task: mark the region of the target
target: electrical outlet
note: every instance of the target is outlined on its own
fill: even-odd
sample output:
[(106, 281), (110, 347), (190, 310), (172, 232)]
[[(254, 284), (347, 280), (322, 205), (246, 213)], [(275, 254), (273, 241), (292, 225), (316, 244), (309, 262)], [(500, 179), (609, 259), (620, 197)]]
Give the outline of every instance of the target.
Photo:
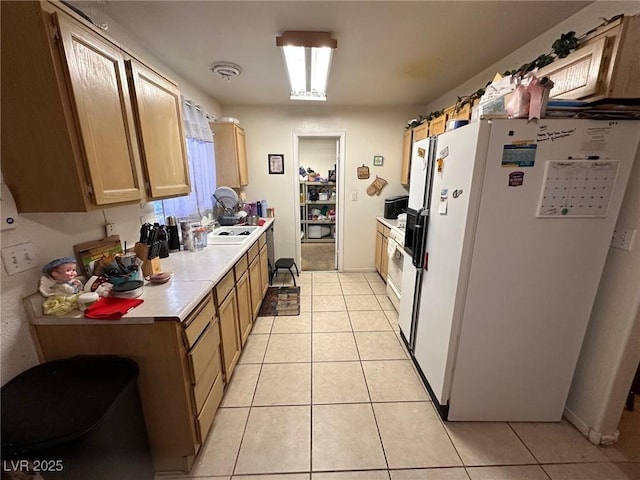
[(636, 230), (631, 228), (616, 228), (614, 231), (612, 236), (611, 247), (621, 249), (631, 252), (632, 248)]
[(357, 201), (358, 199), (358, 191), (352, 191), (351, 194), (351, 200), (353, 201)]
[(1, 253), (5, 269), (10, 276), (36, 267), (38, 265), (32, 241), (13, 246), (2, 248)]
[(113, 223), (107, 223), (105, 226), (105, 233), (107, 237), (109, 236), (116, 235), (116, 225)]

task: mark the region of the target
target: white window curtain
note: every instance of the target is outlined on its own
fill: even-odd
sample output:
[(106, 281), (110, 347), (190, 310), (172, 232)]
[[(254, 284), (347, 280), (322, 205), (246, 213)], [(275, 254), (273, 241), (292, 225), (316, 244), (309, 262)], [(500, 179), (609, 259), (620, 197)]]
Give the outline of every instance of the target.
[(191, 190), (190, 195), (155, 202), (154, 207), (157, 219), (165, 221), (167, 216), (174, 216), (179, 219), (191, 219), (198, 220), (213, 208), (212, 195), (216, 188), (215, 167), (215, 161), (213, 145), (213, 137), (209, 124), (213, 117), (204, 112), (203, 108), (191, 101), (182, 98), (184, 128), (186, 137), (186, 143), (190, 174)]

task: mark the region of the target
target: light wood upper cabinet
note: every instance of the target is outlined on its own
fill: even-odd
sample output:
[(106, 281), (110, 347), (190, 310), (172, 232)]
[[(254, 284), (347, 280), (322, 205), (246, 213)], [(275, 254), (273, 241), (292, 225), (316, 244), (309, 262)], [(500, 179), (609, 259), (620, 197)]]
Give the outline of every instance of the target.
[(245, 136), (244, 130), (236, 124), (232, 123), (219, 123), (215, 122), (210, 124), (214, 135), (214, 142), (216, 166), (216, 181), (218, 186), (227, 186), (233, 188), (237, 188), (248, 185), (248, 172), (246, 151)]
[[(19, 212), (83, 212), (155, 198), (181, 195), (189, 191), (188, 174), (182, 134), (178, 92), (174, 84), (170, 90), (162, 77), (140, 66), (136, 80), (128, 83), (126, 60), (132, 56), (119, 45), (85, 22), (62, 4), (45, 2), (2, 2), (2, 71), (2, 170), (5, 180), (12, 192)], [(149, 196), (145, 188), (145, 179), (149, 185)]]
[(187, 194), (191, 191), (183, 125), (180, 92), (176, 85), (152, 70), (133, 60), (127, 60), (126, 63), (131, 81), (131, 91), (137, 124), (141, 156), (147, 182), (147, 193), (149, 198), (163, 198)]
[(89, 31), (58, 14), (54, 14), (61, 40), (63, 59), (66, 64), (72, 97), (75, 104), (79, 127), (93, 193), (97, 205), (134, 201), (142, 199), (142, 187), (138, 172), (138, 146), (136, 140), (123, 54), (119, 49)]
[(412, 149), (412, 129), (406, 129), (403, 135), (402, 150), (401, 167), (400, 182), (402, 186), (408, 187), (410, 180), (410, 165)]
[(606, 25), (596, 29), (580, 41), (580, 47), (565, 58), (556, 60), (551, 64), (539, 70), (538, 77), (547, 76), (555, 83), (550, 93), (551, 98), (578, 99), (592, 102), (609, 98), (616, 99), (636, 99), (640, 97), (640, 63), (637, 58), (640, 50), (640, 15), (630, 16), (625, 15)]

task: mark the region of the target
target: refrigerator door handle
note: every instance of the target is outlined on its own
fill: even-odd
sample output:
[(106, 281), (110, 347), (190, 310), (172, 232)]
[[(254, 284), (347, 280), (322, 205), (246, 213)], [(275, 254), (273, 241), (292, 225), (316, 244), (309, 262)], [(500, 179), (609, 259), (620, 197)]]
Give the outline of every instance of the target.
[(423, 260), (425, 248), (424, 242), (425, 226), (422, 224), (417, 224), (415, 230), (415, 235), (417, 243), (415, 243), (413, 253), (412, 261), (414, 266), (419, 269), (423, 267), (424, 259)]
[(414, 239), (414, 246), (412, 260), (414, 266), (421, 269), (424, 265), (424, 257), (426, 249), (426, 241), (427, 229), (429, 218), (429, 212), (427, 209), (423, 209), (419, 213), (415, 228)]

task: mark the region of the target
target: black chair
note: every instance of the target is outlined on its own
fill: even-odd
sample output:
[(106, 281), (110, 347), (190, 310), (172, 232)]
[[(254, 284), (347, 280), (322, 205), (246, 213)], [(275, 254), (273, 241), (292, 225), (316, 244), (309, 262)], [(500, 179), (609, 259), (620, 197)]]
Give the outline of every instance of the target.
[(275, 276), (276, 276), (279, 269), (287, 269), (291, 275), (295, 286), (297, 287), (295, 277), (291, 268), (295, 267), (296, 271), (296, 275), (299, 276), (299, 271), (294, 259), (290, 258), (279, 258), (275, 263), (273, 272), (270, 281), (271, 285)]

